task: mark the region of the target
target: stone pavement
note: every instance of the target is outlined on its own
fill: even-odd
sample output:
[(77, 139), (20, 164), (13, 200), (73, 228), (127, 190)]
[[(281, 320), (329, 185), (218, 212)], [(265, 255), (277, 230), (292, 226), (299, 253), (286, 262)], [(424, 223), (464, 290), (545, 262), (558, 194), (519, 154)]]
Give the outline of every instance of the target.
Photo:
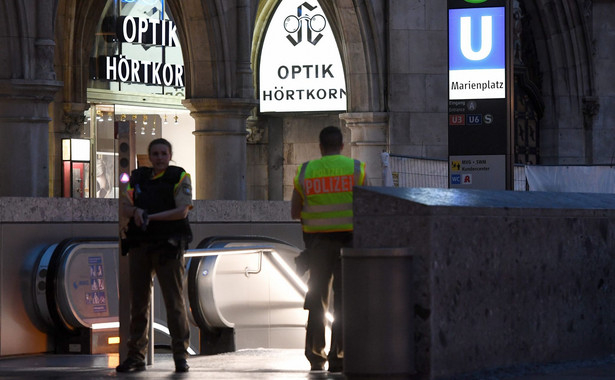
[[(12, 379), (71, 380), (75, 379), (100, 380), (114, 378), (145, 379), (153, 380), (162, 379), (208, 379), (233, 380), (254, 379), (281, 380), (304, 379), (346, 379), (342, 374), (330, 374), (326, 372), (310, 372), (308, 364), (303, 355), (303, 350), (291, 349), (249, 349), (227, 354), (211, 356), (194, 356), (189, 358), (190, 372), (183, 374), (175, 374), (171, 354), (155, 354), (154, 364), (145, 371), (137, 373), (119, 374), (114, 369), (119, 359), (118, 354), (102, 355), (56, 355), (50, 354), (27, 356), (6, 357), (0, 358), (0, 379)], [(528, 368), (514, 371), (500, 371), (478, 375), (457, 377), (460, 380), (481, 379), (479, 380), (615, 380), (615, 359), (607, 359), (602, 361)]]
[(189, 372), (179, 374), (174, 372), (174, 363), (170, 354), (155, 354), (153, 365), (147, 367), (147, 371), (132, 373), (117, 373), (114, 367), (119, 364), (119, 354), (99, 355), (56, 355), (50, 354), (27, 356), (6, 357), (0, 358), (0, 379), (25, 379), (100, 380), (112, 378), (145, 379), (153, 380), (162, 379), (222, 379), (226, 380), (255, 379), (281, 380), (286, 379), (344, 379), (343, 374), (330, 374), (326, 371), (310, 373), (308, 363), (303, 356), (303, 350), (293, 349), (251, 349), (238, 351), (233, 353), (210, 356), (192, 356), (187, 360), (191, 368)]

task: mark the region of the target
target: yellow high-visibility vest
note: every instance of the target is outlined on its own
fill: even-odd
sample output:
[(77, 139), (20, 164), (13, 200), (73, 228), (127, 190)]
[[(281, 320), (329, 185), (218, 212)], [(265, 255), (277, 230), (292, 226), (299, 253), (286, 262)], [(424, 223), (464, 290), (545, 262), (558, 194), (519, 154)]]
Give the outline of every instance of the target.
[(306, 162), (300, 166), (294, 179), (294, 186), (303, 199), (303, 204), (301, 215), (303, 231), (307, 233), (322, 233), (348, 231), (353, 231), (353, 214), (352, 210), (353, 192), (353, 185), (363, 185), (365, 178), (365, 163), (340, 155), (328, 155), (316, 160)]

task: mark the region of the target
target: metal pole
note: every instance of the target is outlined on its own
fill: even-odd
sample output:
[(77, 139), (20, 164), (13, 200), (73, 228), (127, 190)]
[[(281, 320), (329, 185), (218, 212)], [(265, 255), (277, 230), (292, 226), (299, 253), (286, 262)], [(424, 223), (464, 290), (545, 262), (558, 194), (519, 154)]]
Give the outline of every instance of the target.
[(128, 223), (121, 214), (120, 205), (121, 199), (125, 195), (128, 183), (122, 180), (124, 175), (129, 175), (136, 165), (135, 158), (134, 127), (130, 122), (124, 121), (116, 122), (117, 132), (116, 138), (119, 140), (119, 149), (118, 156), (120, 165), (119, 170), (120, 178), (118, 180), (119, 193), (118, 210), (118, 229), (120, 245), (118, 264), (119, 315), (120, 327), (119, 326), (120, 340), (119, 352), (120, 354), (120, 362), (124, 361), (128, 355), (127, 343), (129, 339), (130, 315), (130, 298), (122, 295), (126, 295), (130, 294), (129, 270), (129, 262), (128, 257), (121, 255), (121, 246), (123, 237), (123, 226)]
[(152, 281), (152, 285), (150, 291), (150, 296), (149, 327), (149, 333), (148, 331), (149, 339), (149, 343), (147, 356), (146, 360), (148, 365), (154, 365), (154, 353), (155, 349), (154, 332), (154, 287)]
[(506, 0), (505, 8), (506, 22), (506, 82), (507, 89), (506, 93), (507, 103), (507, 143), (506, 166), (506, 190), (514, 190), (514, 145), (515, 141), (514, 124), (514, 66), (513, 27), (513, 12), (511, 0)]

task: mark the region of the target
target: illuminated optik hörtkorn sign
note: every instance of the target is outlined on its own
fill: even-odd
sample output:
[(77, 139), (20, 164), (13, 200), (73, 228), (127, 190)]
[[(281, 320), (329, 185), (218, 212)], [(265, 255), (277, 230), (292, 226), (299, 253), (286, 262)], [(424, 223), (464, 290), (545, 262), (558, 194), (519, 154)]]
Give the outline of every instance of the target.
[(261, 112), (331, 111), (345, 111), (347, 107), (347, 99), (344, 70), (338, 48), (332, 31), (320, 5), (317, 0), (283, 0), (274, 12), (265, 36), (260, 56), (259, 73), (259, 95)]
[(485, 7), (477, 8), (449, 9), (449, 100), (474, 99), (498, 99), (506, 97), (506, 86), (505, 9), (504, 7)]
[[(98, 78), (103, 80), (145, 84), (172, 87), (184, 87), (184, 66), (170, 63), (148, 61), (129, 58), (123, 55), (116, 55), (112, 56), (98, 56)], [(126, 16), (118, 18), (116, 34), (120, 42), (134, 44), (175, 47), (179, 45), (175, 24), (169, 20)]]

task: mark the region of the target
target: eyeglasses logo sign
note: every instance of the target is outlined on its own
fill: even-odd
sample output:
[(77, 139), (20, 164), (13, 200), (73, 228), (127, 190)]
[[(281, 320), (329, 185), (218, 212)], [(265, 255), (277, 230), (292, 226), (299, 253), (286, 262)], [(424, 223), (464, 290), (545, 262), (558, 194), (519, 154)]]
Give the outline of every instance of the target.
[[(284, 21), (284, 28), (289, 34), (286, 38), (295, 46), (302, 42), (303, 38), (303, 30), (307, 28), (307, 41), (315, 46), (324, 35), (320, 33), (326, 28), (326, 18), (321, 14), (316, 14), (310, 17), (308, 14), (303, 15), (303, 7), (309, 11), (315, 10), (318, 6), (313, 6), (307, 2), (305, 2), (298, 7), (296, 16), (294, 15), (289, 15)], [(296, 33), (296, 39), (291, 35)], [(318, 33), (314, 38), (313, 33)]]

